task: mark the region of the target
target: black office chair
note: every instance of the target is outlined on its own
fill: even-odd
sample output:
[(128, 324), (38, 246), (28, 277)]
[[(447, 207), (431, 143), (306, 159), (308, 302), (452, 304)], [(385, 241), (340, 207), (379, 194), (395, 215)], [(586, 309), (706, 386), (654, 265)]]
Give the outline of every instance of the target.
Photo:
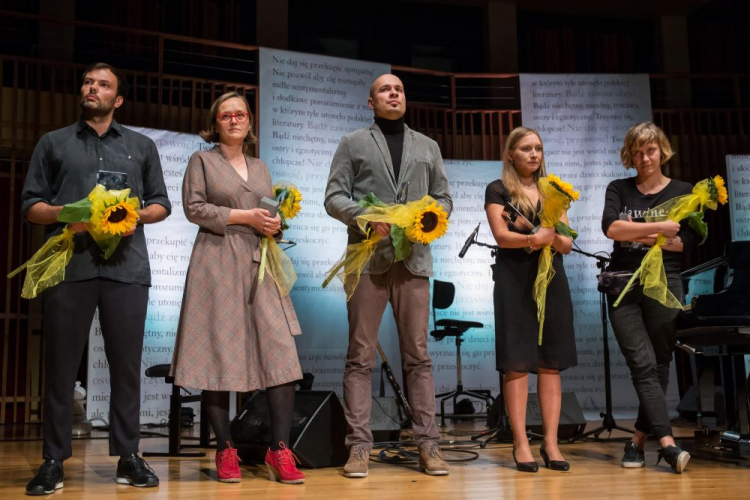
[[(441, 413), (441, 427), (445, 427), (445, 401), (452, 399), (455, 413), (457, 399), (461, 395), (483, 400), (487, 408), (491, 407), (494, 399), (491, 395), (483, 394), (469, 390), (464, 390), (462, 379), (462, 369), (461, 346), (463, 340), (462, 335), (471, 328), (482, 328), (483, 324), (478, 322), (449, 319), (436, 320), (436, 309), (446, 309), (452, 305), (455, 295), (455, 287), (452, 283), (434, 280), (432, 301), (434, 329), (430, 334), (437, 340), (442, 340), (446, 337), (454, 337), (457, 349), (456, 358), (457, 382), (456, 390), (435, 395), (440, 399)], [(475, 418), (483, 415), (478, 414), (468, 415), (459, 415), (454, 413), (448, 418)]]
[(145, 451), (142, 456), (151, 457), (203, 457), (207, 454), (203, 452), (183, 452), (182, 448), (210, 448), (210, 426), (205, 413), (201, 411), (200, 431), (199, 444), (195, 445), (186, 445), (181, 443), (181, 422), (182, 404), (200, 401), (202, 410), (202, 394), (191, 394), (185, 395), (181, 394), (182, 388), (174, 384), (174, 378), (169, 376), (170, 364), (160, 364), (148, 368), (145, 372), (146, 376), (156, 378), (164, 378), (166, 383), (172, 384), (172, 393), (170, 397), (170, 408), (168, 428), (168, 452), (153, 452)]

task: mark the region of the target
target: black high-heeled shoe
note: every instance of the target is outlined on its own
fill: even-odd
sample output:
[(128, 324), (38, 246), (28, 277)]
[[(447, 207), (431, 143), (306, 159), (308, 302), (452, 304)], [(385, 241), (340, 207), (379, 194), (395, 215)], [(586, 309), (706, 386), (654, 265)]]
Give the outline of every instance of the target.
[(550, 460), (548, 455), (544, 447), (543, 443), (540, 448), (540, 453), (544, 461), (545, 466), (551, 470), (562, 471), (569, 471), (571, 465), (566, 461)]
[(512, 456), (516, 465), (517, 470), (523, 472), (538, 472), (538, 465), (535, 461), (527, 462), (518, 462), (516, 458), (515, 452), (515, 448), (513, 448)]

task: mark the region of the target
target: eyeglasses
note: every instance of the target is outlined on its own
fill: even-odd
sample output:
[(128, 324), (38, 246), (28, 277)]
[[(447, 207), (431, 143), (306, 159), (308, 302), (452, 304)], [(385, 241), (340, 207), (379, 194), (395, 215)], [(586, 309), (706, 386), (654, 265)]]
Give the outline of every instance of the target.
[(223, 123), (228, 123), (234, 118), (238, 122), (245, 122), (249, 117), (249, 112), (240, 111), (235, 113), (231, 113), (227, 112), (218, 114), (217, 116), (217, 120)]

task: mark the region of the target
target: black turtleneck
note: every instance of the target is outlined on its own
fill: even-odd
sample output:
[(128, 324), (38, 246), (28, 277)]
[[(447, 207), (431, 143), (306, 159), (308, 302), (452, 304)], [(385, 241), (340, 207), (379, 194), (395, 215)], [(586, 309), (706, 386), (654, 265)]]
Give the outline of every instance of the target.
[(403, 150), (404, 136), (404, 118), (402, 117), (396, 120), (391, 120), (379, 117), (375, 117), (375, 123), (378, 125), (385, 137), (389, 152), (391, 156), (392, 163), (396, 180), (398, 182)]

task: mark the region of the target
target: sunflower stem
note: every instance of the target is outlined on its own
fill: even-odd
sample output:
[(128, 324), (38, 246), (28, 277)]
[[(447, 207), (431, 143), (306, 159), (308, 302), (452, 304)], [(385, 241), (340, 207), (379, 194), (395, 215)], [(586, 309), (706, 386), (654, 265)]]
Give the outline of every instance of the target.
[(618, 298), (613, 305), (613, 307), (617, 307), (626, 294), (627, 294), (632, 287), (635, 280), (642, 272), (642, 265), (636, 271), (628, 282)]

